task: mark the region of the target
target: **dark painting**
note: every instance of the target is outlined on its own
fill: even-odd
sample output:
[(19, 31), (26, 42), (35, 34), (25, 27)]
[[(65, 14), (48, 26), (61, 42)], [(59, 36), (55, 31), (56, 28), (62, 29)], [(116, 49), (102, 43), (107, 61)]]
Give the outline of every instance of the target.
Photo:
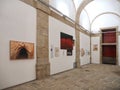
[(71, 56), (72, 54), (72, 49), (68, 49), (67, 52), (67, 56)]

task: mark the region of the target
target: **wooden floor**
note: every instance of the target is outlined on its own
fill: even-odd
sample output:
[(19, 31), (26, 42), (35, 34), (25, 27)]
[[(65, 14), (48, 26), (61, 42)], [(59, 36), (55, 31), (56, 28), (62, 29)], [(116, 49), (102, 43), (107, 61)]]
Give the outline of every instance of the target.
[(49, 78), (42, 80), (38, 80), (24, 84), (22, 85), (7, 89), (5, 90), (120, 90), (120, 66), (110, 65), (103, 65), (105, 64), (100, 65), (94, 64), (89, 64), (91, 65), (86, 65), (81, 67), (81, 68), (71, 70), (66, 72), (51, 76)]

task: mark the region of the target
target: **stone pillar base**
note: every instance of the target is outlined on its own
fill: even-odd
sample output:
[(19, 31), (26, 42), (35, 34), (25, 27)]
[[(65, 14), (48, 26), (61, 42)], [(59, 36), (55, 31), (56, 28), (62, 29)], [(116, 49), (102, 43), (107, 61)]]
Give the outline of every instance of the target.
[(80, 68), (80, 62), (77, 62), (76, 64), (76, 68)]
[(36, 78), (37, 80), (42, 79), (43, 79), (50, 76), (50, 63), (46, 63), (48, 64), (40, 64), (36, 66)]

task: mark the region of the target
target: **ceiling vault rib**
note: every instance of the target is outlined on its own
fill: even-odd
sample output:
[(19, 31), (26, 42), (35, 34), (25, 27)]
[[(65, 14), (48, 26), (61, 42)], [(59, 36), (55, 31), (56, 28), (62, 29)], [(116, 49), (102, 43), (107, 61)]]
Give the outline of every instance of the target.
[(76, 23), (80, 23), (79, 22), (80, 15), (82, 11), (85, 7), (86, 5), (93, 1), (94, 0), (83, 0), (81, 4), (79, 6), (77, 10), (76, 17), (75, 19)]

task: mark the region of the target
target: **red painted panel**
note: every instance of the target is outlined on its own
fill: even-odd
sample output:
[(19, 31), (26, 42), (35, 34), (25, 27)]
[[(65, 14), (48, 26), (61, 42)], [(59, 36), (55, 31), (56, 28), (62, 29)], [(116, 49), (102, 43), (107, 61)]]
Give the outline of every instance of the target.
[(103, 33), (102, 37), (103, 35), (103, 43), (115, 43), (116, 41), (116, 33), (114, 32), (112, 33)]
[(69, 38), (61, 38), (61, 49), (73, 49), (73, 40)]
[(61, 32), (61, 38), (60, 36), (61, 41), (60, 39), (61, 43), (60, 41), (61, 45), (61, 49), (68, 49), (66, 50), (71, 49), (72, 51), (73, 47), (73, 36), (66, 34)]
[(73, 41), (71, 39), (68, 38), (66, 39), (67, 49), (73, 49)]
[(66, 43), (66, 39), (65, 38), (61, 38), (61, 49), (66, 49), (67, 48)]
[(116, 46), (114, 45), (105, 45), (107, 46), (103, 46), (103, 51), (102, 49), (103, 55), (103, 57), (116, 57)]

